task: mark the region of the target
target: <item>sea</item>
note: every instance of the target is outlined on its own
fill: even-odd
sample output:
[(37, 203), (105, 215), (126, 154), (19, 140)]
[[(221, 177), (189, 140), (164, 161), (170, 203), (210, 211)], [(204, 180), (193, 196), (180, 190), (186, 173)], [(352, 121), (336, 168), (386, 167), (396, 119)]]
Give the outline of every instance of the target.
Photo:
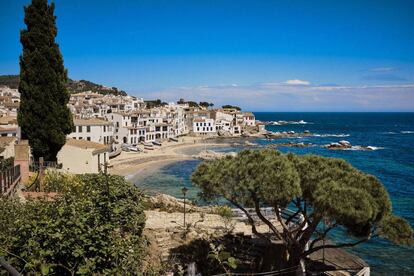
[[(391, 198), (394, 212), (408, 220), (414, 228), (414, 113), (302, 113), (254, 112), (257, 120), (277, 123), (265, 126), (267, 130), (275, 132), (291, 131), (301, 133), (307, 130), (317, 135), (312, 136), (271, 140), (257, 138), (249, 141), (262, 145), (293, 142), (311, 143), (316, 146), (303, 148), (286, 147), (278, 148), (282, 152), (292, 152), (300, 154), (311, 153), (346, 159), (357, 168), (380, 179), (387, 189)], [(347, 250), (357, 255), (366, 261), (371, 267), (372, 275), (414, 275), (414, 248), (397, 246), (385, 240), (377, 238)], [(197, 202), (198, 189), (193, 186), (190, 179), (191, 173), (201, 161), (195, 160), (177, 162), (166, 166), (146, 178), (137, 180), (135, 184), (139, 187), (146, 190), (163, 192), (178, 197), (182, 197), (181, 188), (185, 185), (189, 190), (187, 197)], [(370, 146), (372, 150), (365, 151), (356, 149), (350, 150), (331, 150), (320, 146), (345, 140), (356, 146)], [(343, 231), (339, 230), (331, 234), (330, 239), (337, 241), (348, 241), (348, 236)], [(242, 147), (217, 147), (214, 151), (241, 151)], [(234, 138), (231, 142), (238, 142)]]

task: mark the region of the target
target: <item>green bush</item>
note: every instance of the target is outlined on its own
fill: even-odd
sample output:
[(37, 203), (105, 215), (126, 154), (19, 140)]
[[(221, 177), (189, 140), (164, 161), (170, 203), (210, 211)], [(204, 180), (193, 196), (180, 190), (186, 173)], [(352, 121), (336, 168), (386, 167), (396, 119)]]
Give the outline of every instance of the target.
[[(3, 198), (0, 199), (0, 254), (17, 269), (26, 273), (36, 273), (59, 275), (84, 274), (120, 275), (131, 274), (140, 274), (141, 261), (145, 253), (145, 242), (142, 236), (145, 220), (145, 216), (141, 202), (143, 196), (139, 190), (119, 176), (106, 176), (102, 174), (79, 175), (72, 190), (71, 181), (67, 181), (67, 187), (53, 202), (39, 201), (29, 201), (25, 203)], [(49, 178), (50, 182), (56, 181), (60, 178), (56, 176)], [(57, 184), (49, 183), (49, 187), (60, 186)]]
[(233, 212), (231, 208), (228, 206), (223, 205), (214, 207), (213, 212), (221, 217), (222, 220), (224, 225), (225, 231), (229, 233), (233, 231), (235, 226), (235, 224), (233, 221)]

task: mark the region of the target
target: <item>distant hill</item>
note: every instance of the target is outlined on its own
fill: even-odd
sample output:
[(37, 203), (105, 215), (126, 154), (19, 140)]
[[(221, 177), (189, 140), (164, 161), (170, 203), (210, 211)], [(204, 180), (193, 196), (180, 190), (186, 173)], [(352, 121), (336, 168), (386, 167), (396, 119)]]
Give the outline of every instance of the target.
[(17, 89), (19, 84), (19, 76), (17, 75), (0, 75), (0, 86), (3, 85), (9, 86), (9, 87), (13, 89)]
[[(76, 93), (88, 91), (99, 93), (104, 95), (108, 94), (117, 95), (122, 95), (126, 96), (127, 94), (126, 92), (115, 87), (108, 87), (85, 80), (80, 80), (78, 81), (69, 79), (67, 85), (68, 90), (71, 94)], [(19, 75), (0, 75), (0, 85), (5, 85), (11, 87), (9, 88), (17, 89), (19, 84)]]

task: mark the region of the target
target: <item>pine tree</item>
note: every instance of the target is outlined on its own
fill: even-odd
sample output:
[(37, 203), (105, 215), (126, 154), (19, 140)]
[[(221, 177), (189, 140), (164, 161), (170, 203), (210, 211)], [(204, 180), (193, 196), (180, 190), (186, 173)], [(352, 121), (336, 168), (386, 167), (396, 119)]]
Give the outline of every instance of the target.
[(66, 135), (72, 131), (73, 125), (72, 116), (67, 106), (70, 97), (65, 86), (67, 79), (67, 72), (64, 67), (63, 60), (59, 47), (55, 40), (57, 34), (56, 19), (54, 15), (54, 3), (49, 5), (47, 0), (32, 0), (31, 4), (25, 8), (25, 22), (27, 29), (21, 31), (20, 40), (24, 50), (20, 58), (20, 78), (19, 91), (21, 95), (21, 100), (18, 119), (23, 139), (28, 139), (34, 156), (36, 160), (41, 157), (51, 161), (56, 160), (57, 153), (65, 143)]

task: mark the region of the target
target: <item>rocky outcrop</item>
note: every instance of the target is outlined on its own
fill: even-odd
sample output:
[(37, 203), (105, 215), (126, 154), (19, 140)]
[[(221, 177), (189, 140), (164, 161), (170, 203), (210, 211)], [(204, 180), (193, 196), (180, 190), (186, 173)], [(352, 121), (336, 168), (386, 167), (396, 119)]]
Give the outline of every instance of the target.
[(237, 155), (237, 153), (233, 152), (221, 153), (223, 152), (217, 152), (210, 150), (204, 150), (206, 151), (202, 151), (198, 154), (197, 155), (193, 155), (193, 158), (204, 160), (213, 160), (221, 158), (227, 156), (233, 156), (233, 157)]
[(322, 146), (322, 147), (333, 150), (358, 150), (367, 151), (376, 150), (379, 148), (372, 146), (367, 146), (353, 145), (348, 141), (344, 140), (340, 140), (342, 141), (330, 143), (326, 145)]

